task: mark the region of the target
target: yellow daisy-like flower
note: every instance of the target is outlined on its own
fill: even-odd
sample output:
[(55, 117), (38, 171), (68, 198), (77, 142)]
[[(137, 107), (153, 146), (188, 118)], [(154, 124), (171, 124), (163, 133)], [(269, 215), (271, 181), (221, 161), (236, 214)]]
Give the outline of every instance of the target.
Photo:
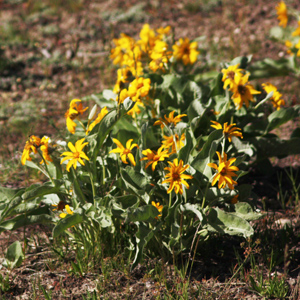
[(296, 50), (297, 48), (298, 50), (296, 55), (299, 56), (300, 56), (300, 39), (297, 44), (295, 46)]
[(141, 97), (143, 97), (147, 96), (151, 87), (151, 80), (148, 78), (139, 77), (131, 82), (129, 85), (128, 90), (128, 95), (134, 102), (139, 101)]
[(95, 126), (96, 125), (101, 121), (108, 112), (107, 107), (104, 107), (100, 112), (97, 117), (89, 126), (86, 132), (87, 135)]
[(120, 141), (114, 138), (113, 137), (113, 141), (117, 146), (118, 147), (114, 149), (109, 152), (110, 153), (119, 153), (122, 161), (123, 163), (128, 164), (127, 159), (127, 157), (133, 166), (135, 166), (136, 165), (134, 157), (132, 153), (131, 154), (131, 150), (135, 147), (139, 148), (137, 144), (135, 143), (131, 145), (133, 139), (129, 139), (126, 143), (126, 147), (123, 146)]
[(60, 218), (65, 218), (69, 213), (69, 215), (73, 215), (74, 213), (71, 209), (69, 205), (67, 203), (64, 208), (66, 210), (66, 214), (65, 212), (60, 213)]
[(154, 126), (156, 125), (160, 125), (162, 129), (163, 129), (165, 125), (170, 127), (173, 128), (177, 125), (176, 124), (180, 122), (182, 117), (187, 116), (186, 114), (177, 115), (175, 118), (174, 115), (175, 111), (171, 111), (173, 112), (170, 112), (168, 118), (167, 115), (164, 115), (164, 120), (163, 118), (159, 118), (154, 124)]
[(157, 38), (154, 30), (150, 28), (149, 24), (144, 24), (143, 27), (140, 32), (140, 38), (141, 40), (137, 42), (141, 45), (142, 50), (145, 52), (147, 52), (153, 48), (156, 40)]
[[(51, 157), (50, 158), (49, 149), (49, 144), (48, 146), (50, 138), (45, 136), (41, 139), (41, 144), (40, 149), (42, 153), (42, 155), (45, 160), (46, 164), (48, 164), (47, 161), (53, 162), (51, 161), (53, 161)], [(43, 163), (43, 159), (40, 163), (41, 164)]]
[(237, 124), (235, 123), (228, 125), (227, 126), (228, 122), (224, 123), (223, 126), (219, 123), (215, 121), (210, 121), (215, 125), (212, 125), (210, 126), (218, 130), (219, 129), (223, 129), (223, 134), (226, 139), (227, 137), (230, 143), (232, 140), (232, 136), (234, 136), (238, 137), (243, 138), (242, 133), (238, 131), (242, 130), (241, 129), (237, 127), (233, 127)]
[(117, 94), (125, 87), (125, 84), (129, 82), (129, 80), (132, 76), (133, 75), (129, 67), (127, 66), (124, 68), (118, 69), (117, 72), (117, 81), (114, 87), (113, 92)]
[[(68, 129), (70, 133), (74, 134), (75, 133), (75, 129), (77, 125), (73, 120), (75, 119), (81, 114), (89, 108), (87, 107), (83, 109), (83, 107), (80, 99), (73, 99), (70, 104), (70, 106), (68, 110), (65, 114), (67, 129)], [(78, 105), (77, 102), (80, 102)]]
[(288, 19), (286, 3), (285, 5), (284, 1), (280, 1), (276, 7), (277, 14), (277, 18), (279, 21), (279, 26), (281, 26), (285, 28), (287, 25)]
[(82, 142), (86, 139), (84, 138), (79, 140), (75, 143), (75, 147), (70, 141), (68, 144), (68, 146), (71, 151), (72, 152), (65, 152), (60, 155), (63, 156), (67, 156), (63, 158), (62, 157), (61, 164), (65, 161), (68, 160), (70, 160), (67, 165), (66, 168), (69, 173), (71, 167), (72, 165), (76, 171), (77, 163), (78, 161), (81, 165), (85, 165), (82, 159), (84, 159), (89, 160), (89, 159), (83, 151), (82, 151), (84, 147), (88, 144), (88, 142), (84, 143)]
[(283, 106), (285, 105), (285, 101), (281, 98), (282, 96), (282, 94), (278, 92), (277, 87), (269, 83), (263, 83), (262, 85), (267, 94), (268, 94), (271, 92), (273, 92), (273, 96), (270, 99), (275, 109), (276, 108), (278, 110)]
[(162, 184), (166, 183), (170, 183), (170, 185), (167, 191), (167, 193), (171, 193), (174, 188), (176, 194), (181, 193), (179, 194), (183, 194), (183, 184), (188, 190), (189, 186), (185, 179), (191, 179), (194, 177), (183, 173), (188, 167), (189, 169), (189, 165), (187, 165), (183, 166), (183, 162), (181, 159), (178, 165), (178, 160), (177, 158), (173, 160), (173, 164), (172, 162), (168, 162), (170, 166), (165, 168), (164, 169), (170, 172), (166, 175), (167, 180), (166, 178), (162, 183)]
[(260, 94), (261, 92), (254, 89), (254, 88), (248, 81), (250, 74), (248, 73), (244, 75), (240, 73), (236, 73), (234, 79), (233, 85), (231, 89), (229, 90), (233, 92), (232, 98), (238, 110), (239, 109), (240, 109), (245, 102), (246, 107), (250, 106), (249, 105), (249, 101), (255, 102), (254, 98), (253, 100), (253, 95), (256, 94)]
[(178, 134), (173, 135), (169, 136), (163, 136), (162, 147), (166, 149), (172, 149), (170, 154), (175, 153), (178, 151), (185, 145), (183, 141), (185, 140), (185, 134), (183, 133), (180, 138), (179, 138)]
[(32, 158), (30, 156), (31, 153), (37, 153), (37, 149), (41, 144), (41, 140), (40, 138), (33, 135), (28, 139), (30, 140), (26, 141), (22, 155), (21, 160), (22, 165), (25, 165), (27, 160), (32, 162)]
[(158, 37), (159, 39), (163, 39), (164, 37), (170, 33), (171, 27), (172, 26), (166, 26), (165, 28), (161, 27), (156, 30), (157, 34), (158, 32)]
[(180, 38), (178, 42), (174, 45), (173, 46), (173, 53), (174, 57), (178, 60), (182, 60), (184, 64), (184, 65), (193, 64), (197, 61), (198, 54), (200, 53), (197, 49), (198, 47), (197, 42), (191, 42), (190, 44), (190, 40), (187, 38), (184, 39)]
[[(158, 202), (152, 201), (151, 204), (155, 207), (156, 207), (159, 213), (161, 213), (163, 209), (163, 205), (159, 205), (161, 204)], [(155, 218), (157, 219), (163, 215), (161, 214), (160, 214), (156, 217)]]
[(154, 72), (158, 71), (156, 70), (158, 69), (165, 70), (165, 66), (168, 62), (171, 56), (171, 52), (169, 51), (168, 50), (168, 45), (166, 42), (159, 40), (158, 39), (155, 43), (155, 45), (150, 55), (151, 61), (149, 64), (149, 68)]
[(147, 157), (145, 157), (141, 158), (140, 161), (147, 160), (149, 160), (150, 161), (146, 164), (145, 169), (152, 164), (152, 171), (154, 171), (156, 166), (159, 161), (164, 161), (164, 159), (169, 157), (168, 150), (164, 150), (162, 149), (164, 148), (160, 147), (157, 152), (149, 149), (141, 151), (143, 152), (141, 153)]
[(236, 158), (232, 158), (227, 161), (227, 154), (224, 153), (222, 158), (220, 153), (217, 150), (216, 154), (217, 153), (219, 160), (219, 167), (217, 164), (213, 163), (208, 163), (208, 166), (217, 170), (217, 174), (214, 177), (212, 182), (212, 186), (214, 186), (215, 185), (217, 181), (219, 181), (218, 186), (219, 189), (226, 187), (226, 185), (232, 190), (234, 189), (233, 184), (237, 184), (238, 183), (231, 178), (233, 177), (237, 177), (237, 176), (234, 172), (239, 170), (239, 168), (235, 166), (231, 166), (236, 160)]
[(237, 65), (228, 66), (228, 68), (226, 69), (222, 69), (221, 71), (223, 74), (222, 80), (224, 83), (223, 88), (226, 89), (228, 85), (231, 89), (234, 84), (234, 78), (236, 73), (240, 73), (242, 74), (243, 69), (241, 69), (239, 68), (239, 64), (235, 64)]

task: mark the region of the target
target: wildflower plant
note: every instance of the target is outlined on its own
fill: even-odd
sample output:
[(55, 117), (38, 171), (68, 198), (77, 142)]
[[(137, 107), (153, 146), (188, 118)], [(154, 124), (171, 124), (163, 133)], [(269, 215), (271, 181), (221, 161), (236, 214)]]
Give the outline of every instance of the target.
[[(299, 135), (283, 140), (270, 131), (299, 115), (300, 106), (286, 107), (284, 98), (270, 82), (258, 87), (251, 77), (251, 57), (240, 57), (222, 65), (215, 79), (201, 80), (196, 67), (201, 51), (197, 41), (182, 39), (172, 44), (171, 31), (169, 27), (154, 30), (147, 23), (142, 29), (138, 40), (123, 34), (113, 41), (115, 45), (111, 52), (112, 63), (118, 67), (115, 88), (87, 98), (72, 100), (66, 114), (66, 132), (65, 141), (52, 143), (49, 139), (32, 136), (26, 141), (21, 161), (26, 166), (38, 169), (46, 175), (49, 180), (43, 184), (16, 190), (2, 188), (0, 230), (12, 230), (28, 224), (42, 223), (53, 225), (53, 236), (68, 235), (77, 246), (84, 245), (95, 256), (100, 246), (103, 253), (111, 253), (112, 249), (134, 253), (132, 267), (136, 266), (145, 254), (169, 259), (181, 253), (196, 252), (194, 239), (204, 243), (210, 233), (238, 235), (248, 238), (253, 234), (253, 229), (249, 222), (263, 215), (255, 211), (256, 197), (248, 184), (239, 184), (239, 178), (247, 172), (251, 160), (263, 164), (270, 157), (300, 153)], [(95, 100), (97, 105), (88, 112), (85, 100)]]

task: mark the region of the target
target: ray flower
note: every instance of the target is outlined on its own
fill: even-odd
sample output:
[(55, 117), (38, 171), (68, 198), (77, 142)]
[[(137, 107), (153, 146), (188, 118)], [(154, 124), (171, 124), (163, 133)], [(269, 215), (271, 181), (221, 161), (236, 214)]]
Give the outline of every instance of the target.
[(238, 137), (243, 138), (242, 134), (240, 131), (241, 129), (237, 127), (235, 127), (236, 123), (235, 123), (228, 125), (227, 126), (228, 122), (224, 123), (223, 126), (219, 123), (215, 121), (210, 121), (215, 125), (212, 125), (210, 126), (218, 130), (219, 129), (223, 129), (223, 134), (226, 139), (227, 137), (230, 143), (232, 140), (232, 136), (234, 136)]
[(73, 215), (74, 213), (68, 204), (66, 204), (64, 208), (66, 212), (67, 213), (63, 212), (59, 214), (60, 218), (65, 218), (69, 213), (69, 215)]
[(277, 87), (273, 85), (270, 83), (263, 83), (262, 85), (267, 94), (268, 94), (271, 92), (273, 92), (273, 96), (270, 99), (273, 105), (273, 107), (277, 109), (278, 110), (283, 106), (285, 105), (285, 101), (282, 99), (282, 95), (279, 91), (278, 93)]
[(186, 114), (177, 115), (175, 118), (174, 115), (175, 111), (171, 111), (173, 112), (170, 112), (168, 118), (167, 115), (164, 115), (164, 120), (163, 118), (159, 118), (154, 124), (154, 126), (156, 125), (160, 125), (162, 129), (163, 129), (165, 125), (173, 128), (177, 125), (176, 124), (180, 122), (182, 117), (187, 116)]
[(179, 138), (179, 135), (177, 134), (169, 136), (164, 135), (163, 138), (164, 139), (162, 142), (162, 147), (166, 149), (170, 149), (171, 147), (171, 151), (170, 154), (175, 153), (178, 151), (185, 145), (183, 141), (185, 140), (185, 134), (183, 133)]
[(109, 152), (110, 153), (119, 153), (122, 161), (123, 163), (128, 164), (127, 159), (127, 157), (133, 166), (135, 166), (136, 165), (134, 157), (132, 153), (131, 154), (131, 150), (135, 147), (139, 148), (137, 144), (135, 143), (131, 145), (133, 139), (129, 139), (126, 143), (126, 147), (123, 146), (120, 141), (114, 138), (113, 137), (113, 141), (117, 146), (118, 147), (114, 149)]
[(229, 90), (233, 92), (232, 98), (238, 110), (239, 109), (240, 109), (245, 102), (246, 107), (250, 106), (249, 105), (249, 101), (255, 102), (254, 98), (253, 100), (253, 95), (256, 94), (260, 94), (261, 92), (254, 89), (254, 88), (248, 81), (250, 74), (248, 73), (244, 75), (240, 73), (236, 73), (234, 77), (234, 81), (231, 89)]
[(95, 126), (96, 125), (101, 121), (108, 112), (107, 107), (104, 107), (100, 112), (97, 117), (89, 126), (86, 132), (87, 135)]
[[(87, 107), (83, 109), (83, 107), (80, 99), (73, 99), (70, 104), (70, 106), (68, 110), (65, 114), (67, 129), (68, 129), (70, 133), (74, 134), (75, 133), (75, 129), (77, 125), (74, 121), (74, 119), (75, 119), (85, 111), (89, 108)], [(78, 104), (76, 103), (81, 102)]]
[(276, 7), (277, 14), (277, 18), (279, 22), (279, 26), (281, 26), (285, 28), (287, 25), (288, 20), (287, 9), (286, 5), (284, 1), (280, 1)]
[(239, 64), (237, 64), (235, 65), (228, 66), (228, 68), (226, 69), (222, 69), (221, 71), (223, 74), (222, 80), (224, 83), (223, 88), (226, 89), (228, 85), (231, 89), (234, 83), (234, 78), (236, 73), (240, 73), (242, 74), (243, 69), (241, 69), (239, 68)]
[(183, 194), (183, 184), (188, 190), (189, 186), (185, 179), (191, 179), (194, 177), (183, 173), (188, 167), (189, 169), (189, 165), (187, 165), (183, 166), (183, 162), (181, 159), (178, 165), (178, 160), (177, 158), (173, 160), (173, 164), (172, 162), (168, 162), (170, 166), (165, 168), (164, 169), (170, 172), (166, 174), (166, 178), (162, 183), (162, 184), (166, 183), (170, 183), (167, 193), (171, 193), (174, 188), (176, 194), (181, 193), (179, 194)]
[(159, 161), (164, 161), (164, 159), (169, 157), (168, 150), (163, 150), (163, 147), (160, 147), (157, 152), (152, 150), (148, 149), (142, 151), (142, 154), (146, 156), (146, 157), (141, 158), (140, 161), (144, 160), (148, 160), (150, 161), (146, 163), (145, 169), (152, 164), (152, 171), (154, 171), (156, 166)]
[(232, 191), (234, 188), (233, 184), (237, 184), (238, 183), (231, 178), (233, 177), (237, 177), (237, 176), (234, 172), (239, 170), (239, 168), (235, 166), (231, 166), (236, 160), (236, 158), (232, 158), (228, 160), (227, 159), (227, 154), (223, 152), (223, 159), (218, 151), (215, 153), (217, 153), (219, 160), (219, 167), (217, 164), (213, 163), (208, 163), (208, 166), (217, 170), (217, 174), (215, 174), (215, 175), (212, 182), (212, 186), (214, 186), (218, 180), (218, 187), (219, 189), (227, 187), (225, 186), (227, 185)]
[(173, 54), (176, 59), (179, 60), (183, 61), (183, 64), (186, 65), (190, 64), (194, 64), (197, 60), (198, 54), (201, 53), (197, 50), (198, 46), (196, 41), (190, 43), (190, 40), (187, 38), (184, 39), (180, 38), (178, 42), (173, 45)]
[[(47, 160), (48, 161), (52, 162), (53, 161), (51, 157), (50, 156), (50, 151), (49, 146), (50, 138), (46, 136), (44, 136), (41, 140), (41, 144), (40, 149), (42, 153), (42, 155), (47, 165), (48, 164)], [(39, 163), (42, 164), (44, 162), (43, 160)]]
[(84, 138), (79, 140), (75, 143), (75, 147), (70, 141), (68, 144), (68, 146), (71, 151), (72, 152), (65, 152), (60, 155), (66, 157), (62, 158), (61, 163), (61, 165), (64, 161), (69, 160), (66, 167), (67, 171), (69, 172), (72, 165), (76, 170), (77, 164), (78, 161), (81, 165), (85, 165), (83, 159), (89, 160), (89, 159), (83, 151), (82, 151), (84, 147), (89, 143), (87, 142), (83, 143), (83, 141), (86, 139)]
[(33, 135), (31, 136), (30, 136), (28, 141), (26, 141), (22, 155), (21, 160), (22, 165), (25, 165), (27, 160), (32, 162), (32, 158), (30, 156), (31, 153), (37, 153), (37, 149), (41, 144), (41, 139), (38, 137)]
[(154, 218), (159, 219), (157, 218), (162, 216), (162, 214), (161, 213), (163, 209), (163, 205), (159, 205), (161, 204), (158, 202), (152, 201), (151, 204), (155, 207), (156, 207), (158, 211), (160, 214), (156, 217)]

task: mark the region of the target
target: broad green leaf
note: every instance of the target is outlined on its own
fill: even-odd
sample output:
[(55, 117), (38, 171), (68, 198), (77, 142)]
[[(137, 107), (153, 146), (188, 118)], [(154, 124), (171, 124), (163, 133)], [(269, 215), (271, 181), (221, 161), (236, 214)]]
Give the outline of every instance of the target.
[(0, 224), (0, 232), (7, 230), (14, 230), (24, 226), (26, 226), (34, 224), (48, 224), (52, 222), (53, 220), (51, 216), (47, 214), (29, 215), (23, 214), (8, 220), (1, 223)]
[(211, 208), (209, 213), (207, 217), (207, 223), (205, 226), (208, 230), (218, 232), (222, 234), (237, 235), (242, 236), (245, 238), (251, 237), (253, 235), (254, 231), (250, 224), (244, 219), (231, 213), (226, 212), (218, 208)]
[(23, 252), (21, 244), (19, 241), (15, 241), (14, 243), (9, 246), (6, 253), (4, 265), (10, 269), (11, 270), (20, 266), (22, 263), (25, 257), (25, 256)]
[(239, 202), (235, 204), (235, 210), (234, 214), (239, 217), (248, 221), (251, 221), (256, 220), (264, 216), (264, 214), (261, 214), (253, 211), (253, 209), (249, 203), (245, 202)]
[(136, 190), (144, 190), (146, 186), (149, 182), (148, 178), (144, 175), (139, 172), (136, 172), (133, 168), (129, 167), (128, 167), (121, 171), (121, 175), (126, 184), (128, 184)]
[(297, 106), (285, 108), (282, 108), (279, 110), (274, 111), (271, 115), (268, 116), (268, 121), (269, 123), (267, 129), (266, 127), (266, 132), (269, 132), (273, 130), (283, 124), (284, 124), (290, 120), (292, 120), (296, 117), (299, 116), (300, 108), (300, 107), (298, 104)]
[(14, 189), (2, 187), (0, 185), (0, 202), (6, 202), (10, 201), (15, 197), (16, 197), (18, 193), (22, 192), (25, 189)]
[(0, 214), (0, 221), (2, 221), (5, 217), (9, 215), (11, 211), (23, 202), (23, 199), (19, 196), (18, 196), (8, 203), (3, 208), (3, 209)]
[(191, 134), (193, 133), (188, 130), (186, 130), (185, 135), (185, 142), (186, 142), (185, 146), (180, 149), (178, 156), (178, 161), (183, 160), (184, 164), (187, 164), (190, 157), (190, 153), (193, 148), (193, 142)]
[[(35, 189), (26, 190), (22, 196), (22, 199), (25, 201), (29, 201), (34, 199), (38, 197), (41, 197), (48, 194), (57, 193), (59, 192), (59, 186), (50, 186), (46, 184), (33, 188)], [(61, 183), (60, 184), (61, 186)]]
[(82, 222), (84, 217), (76, 213), (72, 214), (74, 215), (69, 215), (64, 218), (60, 219), (54, 228), (52, 233), (54, 238), (57, 237), (63, 233), (67, 229)]
[(157, 209), (157, 208), (152, 205), (146, 205), (136, 208), (130, 208), (127, 210), (128, 212), (126, 221), (129, 222), (134, 222), (138, 221), (142, 222), (153, 220), (159, 213)]
[(201, 205), (186, 203), (182, 205), (181, 204), (180, 209), (183, 211), (181, 212), (185, 212), (189, 211), (192, 212), (196, 215), (200, 222), (201, 221), (203, 220), (202, 210), (200, 206)]
[(223, 138), (223, 134), (222, 130), (215, 130), (209, 135), (208, 139), (199, 153), (195, 158), (191, 164), (192, 167), (197, 170), (208, 178), (212, 177), (212, 172), (210, 167), (206, 165), (211, 162), (212, 162), (212, 159), (216, 152), (220, 143)]
[(252, 59), (252, 55), (248, 55), (250, 56), (242, 56), (234, 58), (228, 65), (232, 66), (238, 64), (240, 68), (245, 69), (247, 68), (249, 63), (250, 63)]
[(293, 59), (292, 57), (290, 58), (281, 58), (277, 60), (275, 60), (268, 58), (263, 59), (262, 61), (258, 61), (250, 65), (248, 69), (251, 74), (250, 80), (262, 78), (267, 78), (279, 76), (285, 76), (291, 74), (289, 73), (294, 73), (293, 63)]
[(136, 252), (134, 260), (132, 264), (131, 269), (132, 271), (141, 261), (143, 256), (143, 252), (144, 248), (154, 235), (154, 231), (144, 224), (139, 222), (137, 222), (138, 228), (139, 228), (137, 233), (136, 234)]

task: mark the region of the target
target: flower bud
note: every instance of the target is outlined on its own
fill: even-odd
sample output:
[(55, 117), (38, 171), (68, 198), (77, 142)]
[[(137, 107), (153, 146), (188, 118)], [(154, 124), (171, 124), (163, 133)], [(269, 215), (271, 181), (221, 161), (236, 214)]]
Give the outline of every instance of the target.
[(93, 120), (96, 114), (97, 108), (97, 104), (95, 104), (91, 110), (88, 117), (88, 121), (92, 120), (92, 118)]

